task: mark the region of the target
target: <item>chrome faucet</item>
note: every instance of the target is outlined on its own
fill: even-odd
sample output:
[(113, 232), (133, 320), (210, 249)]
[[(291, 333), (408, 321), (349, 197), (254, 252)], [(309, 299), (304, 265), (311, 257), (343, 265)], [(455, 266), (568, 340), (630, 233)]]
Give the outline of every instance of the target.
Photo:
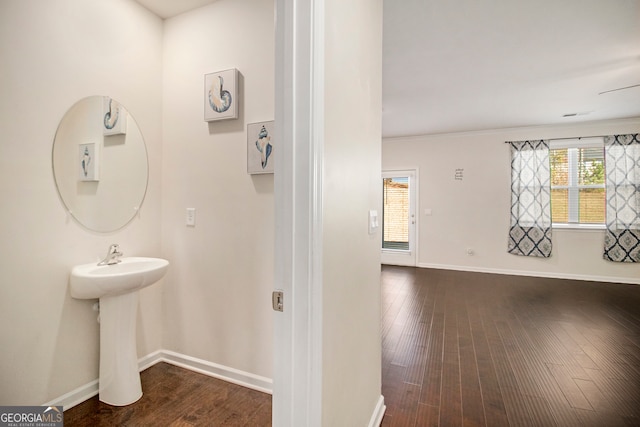
[(122, 262), (120, 258), (123, 254), (119, 249), (119, 244), (111, 244), (108, 250), (108, 252), (105, 258), (97, 264), (98, 266), (109, 265), (113, 265)]

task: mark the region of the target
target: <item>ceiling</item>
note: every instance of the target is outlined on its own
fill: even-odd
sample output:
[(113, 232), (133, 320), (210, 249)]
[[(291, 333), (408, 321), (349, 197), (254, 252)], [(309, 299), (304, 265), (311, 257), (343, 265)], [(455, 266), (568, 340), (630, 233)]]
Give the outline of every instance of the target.
[[(640, 84), (640, 0), (538, 0), (534, 1), (490, 0), (384, 0), (383, 75), (383, 137), (404, 136), (579, 122), (640, 116), (640, 87), (617, 89)], [(170, 17), (216, 0), (136, 0), (163, 18)]]
[[(603, 94), (598, 93), (640, 83), (640, 0), (519, 0), (386, 0), (384, 4), (383, 79), (383, 134), (387, 136), (428, 134), (574, 122), (640, 116), (640, 87)], [(566, 114), (579, 114), (571, 117), (562, 117)]]
[(134, 0), (141, 4), (154, 13), (164, 19), (166, 19), (214, 2), (217, 0)]

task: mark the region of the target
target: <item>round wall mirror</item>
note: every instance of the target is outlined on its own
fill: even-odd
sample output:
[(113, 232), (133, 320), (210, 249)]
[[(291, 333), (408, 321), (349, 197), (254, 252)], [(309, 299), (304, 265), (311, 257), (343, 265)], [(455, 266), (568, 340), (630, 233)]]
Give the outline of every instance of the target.
[(145, 197), (148, 179), (148, 164), (146, 147), (140, 130), (133, 118), (124, 107), (110, 97), (102, 96), (92, 96), (80, 100), (69, 109), (59, 124), (53, 144), (52, 159), (54, 178), (61, 199), (69, 213), (83, 226), (96, 232), (113, 232), (123, 227), (135, 217)]

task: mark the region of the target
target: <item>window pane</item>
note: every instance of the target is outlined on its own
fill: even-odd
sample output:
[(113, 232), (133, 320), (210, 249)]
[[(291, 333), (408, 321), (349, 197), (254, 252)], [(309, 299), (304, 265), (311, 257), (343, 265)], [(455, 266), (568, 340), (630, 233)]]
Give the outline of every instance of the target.
[(580, 148), (578, 151), (578, 185), (591, 185), (604, 184), (604, 165), (603, 150), (600, 148)]
[(569, 193), (568, 189), (552, 189), (551, 194), (552, 218), (552, 222), (568, 223), (569, 219)]
[(568, 149), (555, 149), (550, 151), (551, 180), (551, 186), (565, 186), (569, 185), (568, 155)]
[(390, 249), (409, 250), (409, 177), (383, 178), (383, 243), (382, 247), (385, 249)]
[(592, 224), (605, 222), (605, 188), (595, 188), (591, 189), (579, 189), (579, 219), (580, 223), (587, 223)]

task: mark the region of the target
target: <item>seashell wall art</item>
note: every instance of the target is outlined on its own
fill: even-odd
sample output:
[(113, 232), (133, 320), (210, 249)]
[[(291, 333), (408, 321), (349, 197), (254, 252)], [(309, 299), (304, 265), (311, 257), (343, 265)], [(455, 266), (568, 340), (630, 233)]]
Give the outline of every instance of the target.
[(261, 122), (248, 124), (247, 129), (247, 172), (250, 174), (266, 174), (274, 172), (273, 146), (274, 142), (272, 137), (274, 124), (274, 121), (268, 121), (266, 122)]
[(103, 96), (103, 133), (105, 136), (114, 135), (121, 135), (126, 134), (127, 126), (127, 120), (128, 112), (118, 102), (107, 96)]
[(216, 72), (205, 75), (204, 88), (204, 120), (208, 122), (212, 121), (228, 119), (236, 119), (238, 116), (238, 104), (239, 100), (238, 91), (238, 81), (237, 77), (238, 73), (237, 69), (230, 69), (224, 71)]

